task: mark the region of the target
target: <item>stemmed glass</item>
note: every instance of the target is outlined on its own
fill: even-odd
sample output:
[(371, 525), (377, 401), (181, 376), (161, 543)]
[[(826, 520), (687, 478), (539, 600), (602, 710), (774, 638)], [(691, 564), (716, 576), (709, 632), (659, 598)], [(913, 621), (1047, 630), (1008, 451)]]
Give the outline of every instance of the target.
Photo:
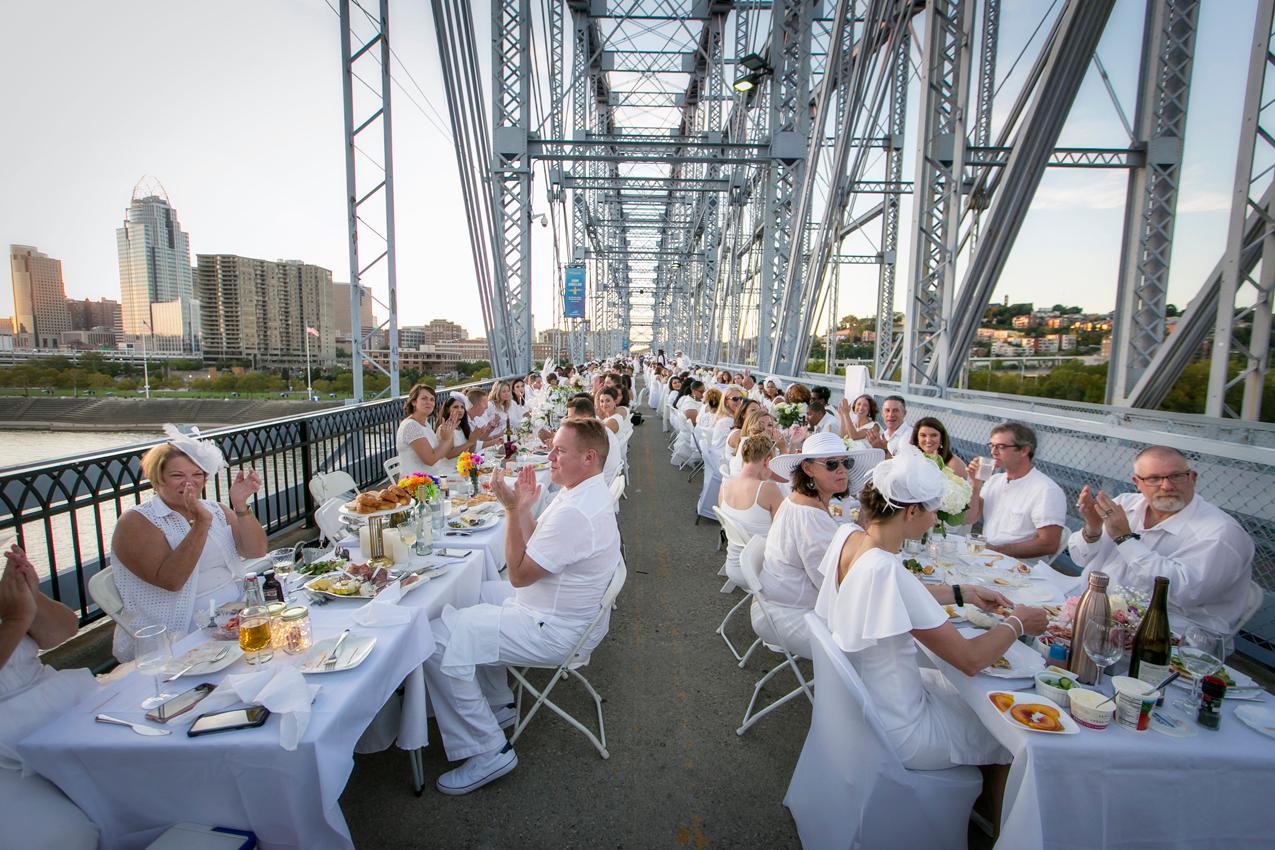
[(163, 624), (145, 626), (135, 633), (135, 662), (137, 671), (145, 675), (152, 675), (154, 683), (154, 695), (145, 699), (140, 706), (148, 710), (157, 707), (174, 695), (161, 692), (160, 679), (162, 673), (173, 658), (169, 632)]
[(1198, 708), (1202, 679), (1221, 669), (1226, 652), (1227, 635), (1221, 632), (1193, 622), (1184, 630), (1177, 654), (1186, 670), (1193, 676), (1193, 682), (1189, 697), (1177, 700), (1174, 705), (1190, 718), (1194, 717)]
[(1123, 654), (1125, 643), (1124, 627), (1117, 621), (1111, 618), (1093, 617), (1086, 621), (1082, 637), (1082, 645), (1086, 654), (1093, 662), (1097, 669), (1097, 676), (1094, 683), (1095, 688), (1100, 685), (1103, 671), (1118, 660)]

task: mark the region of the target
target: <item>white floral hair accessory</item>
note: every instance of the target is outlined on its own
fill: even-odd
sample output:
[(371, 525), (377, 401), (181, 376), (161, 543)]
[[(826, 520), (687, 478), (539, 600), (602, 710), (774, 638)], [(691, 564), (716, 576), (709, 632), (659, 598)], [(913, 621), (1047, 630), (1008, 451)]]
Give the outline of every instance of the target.
[(937, 510), (947, 487), (944, 475), (937, 466), (914, 446), (904, 445), (897, 455), (876, 465), (871, 471), (870, 479), (873, 486), (882, 496), (891, 508), (897, 509), (906, 504), (920, 504), (927, 510)]
[(221, 451), (212, 440), (198, 438), (202, 435), (197, 427), (192, 426), (184, 430), (173, 423), (164, 424), (164, 430), (170, 444), (187, 456), (209, 475), (215, 475), (226, 467), (227, 463)]

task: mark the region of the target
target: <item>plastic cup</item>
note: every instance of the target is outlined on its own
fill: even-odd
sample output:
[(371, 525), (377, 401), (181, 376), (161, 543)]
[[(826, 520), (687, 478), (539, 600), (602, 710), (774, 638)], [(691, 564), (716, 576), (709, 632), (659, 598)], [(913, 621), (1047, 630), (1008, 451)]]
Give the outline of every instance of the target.
[(994, 473), (995, 463), (994, 459), (989, 457), (979, 457), (979, 465), (976, 472), (976, 478), (981, 481), (988, 482)]
[(1116, 719), (1118, 724), (1132, 731), (1143, 732), (1149, 728), (1150, 715), (1160, 695), (1158, 691), (1154, 691), (1148, 683), (1126, 676), (1117, 676), (1112, 678), (1112, 683), (1116, 693)]

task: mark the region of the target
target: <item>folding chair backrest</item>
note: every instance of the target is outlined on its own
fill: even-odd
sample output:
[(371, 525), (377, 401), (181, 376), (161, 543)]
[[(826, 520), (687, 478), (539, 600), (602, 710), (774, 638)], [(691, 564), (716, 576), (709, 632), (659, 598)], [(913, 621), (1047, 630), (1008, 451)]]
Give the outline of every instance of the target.
[(113, 577), (113, 568), (107, 566), (89, 578), (87, 589), (92, 600), (108, 617), (118, 624), (127, 632), (133, 632), (124, 621), (123, 615), (124, 605)]
[(357, 485), (350, 473), (340, 470), (327, 473), (321, 473), (313, 477), (309, 483), (309, 489), (316, 502), (321, 503), (338, 496), (345, 496), (348, 500), (357, 490)]
[(343, 526), (341, 522), (340, 509), (346, 500), (340, 497), (333, 497), (324, 502), (315, 512), (315, 522), (323, 536), (331, 543), (336, 543), (343, 535)]
[(626, 481), (623, 474), (618, 474), (609, 486), (609, 488), (613, 501), (618, 504), (619, 500), (623, 497), (625, 491)]
[(1265, 598), (1265, 592), (1261, 586), (1255, 581), (1250, 581), (1245, 606), (1236, 630), (1237, 631), (1256, 615), (1263, 605)]
[(401, 463), (398, 457), (395, 456), (388, 459), (383, 462), (383, 467), (386, 473), (388, 480), (392, 483), (396, 483), (400, 477), (400, 473)]
[(627, 567), (622, 555), (605, 592), (600, 605), (601, 609), (606, 610), (610, 608), (614, 603), (625, 583), (627, 578)]
[(718, 506), (714, 505), (713, 510), (726, 536), (728, 543), (738, 546), (742, 549), (748, 544), (754, 535), (745, 530)]
[(760, 577), (764, 563), (764, 555), (767, 535), (756, 535), (747, 541), (740, 554), (740, 569), (750, 591), (755, 595), (761, 594), (761, 584)]

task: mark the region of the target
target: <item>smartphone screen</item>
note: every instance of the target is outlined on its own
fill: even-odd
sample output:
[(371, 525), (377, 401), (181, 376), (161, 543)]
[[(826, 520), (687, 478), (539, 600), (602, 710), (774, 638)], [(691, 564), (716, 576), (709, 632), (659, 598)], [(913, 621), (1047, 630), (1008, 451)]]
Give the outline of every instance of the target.
[(261, 706), (253, 706), (243, 709), (235, 709), (223, 712), (203, 715), (197, 719), (188, 732), (190, 736), (254, 727), (262, 725), (270, 714), (269, 710)]
[(213, 684), (203, 683), (174, 697), (158, 706), (146, 715), (148, 719), (158, 722), (165, 722), (188, 711), (196, 705), (214, 689)]

